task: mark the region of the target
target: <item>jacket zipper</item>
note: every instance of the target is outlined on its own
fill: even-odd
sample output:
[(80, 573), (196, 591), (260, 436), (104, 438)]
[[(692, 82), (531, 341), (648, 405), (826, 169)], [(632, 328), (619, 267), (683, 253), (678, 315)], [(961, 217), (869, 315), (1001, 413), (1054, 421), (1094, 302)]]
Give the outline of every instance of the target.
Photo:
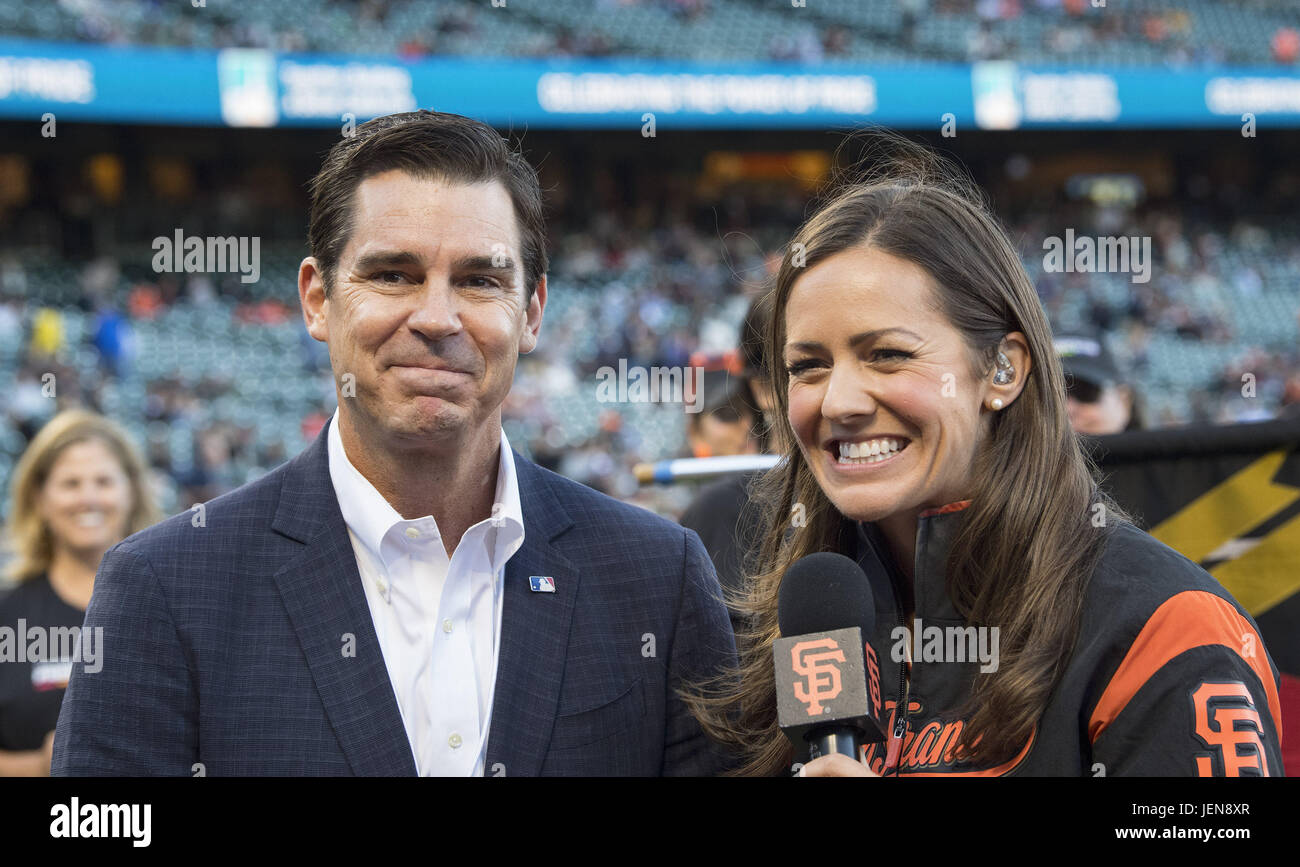
[[(907, 675), (908, 653), (900, 663), (899, 702), (896, 706), (896, 718), (887, 752), (883, 776), (889, 776), (892, 769), (894, 776), (898, 776), (898, 768), (902, 750), (903, 741), (907, 730), (910, 692), (910, 684)], [(901, 601), (901, 591), (892, 573), (890, 578), (895, 597), (897, 614), (900, 624), (906, 627), (904, 610)], [(910, 628), (907, 632), (910, 646)]]

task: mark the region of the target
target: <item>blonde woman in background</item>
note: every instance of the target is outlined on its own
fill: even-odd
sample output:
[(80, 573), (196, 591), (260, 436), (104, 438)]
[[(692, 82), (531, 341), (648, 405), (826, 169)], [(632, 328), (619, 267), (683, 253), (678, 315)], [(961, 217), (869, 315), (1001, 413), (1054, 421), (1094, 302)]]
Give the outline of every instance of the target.
[[(13, 631), (17, 642), (27, 642), (18, 632), (20, 619), (25, 630), (80, 627), (91, 596), (97, 568), (104, 553), (122, 539), (157, 522), (161, 517), (148, 488), (145, 465), (125, 432), (117, 424), (93, 412), (77, 409), (59, 412), (35, 436), (16, 465), (11, 483), (6, 540), (13, 556), (4, 576), (18, 585), (0, 592), (0, 627)], [(71, 666), (71, 659), (32, 659), (26, 654), (0, 653), (0, 776), (46, 776), (49, 772), (54, 731)]]

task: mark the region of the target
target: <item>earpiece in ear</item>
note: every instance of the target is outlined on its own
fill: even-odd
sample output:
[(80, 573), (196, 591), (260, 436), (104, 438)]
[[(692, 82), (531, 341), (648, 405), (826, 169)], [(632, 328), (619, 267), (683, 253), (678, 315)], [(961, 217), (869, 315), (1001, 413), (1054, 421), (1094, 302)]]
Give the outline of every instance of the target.
[(1015, 371), (1006, 355), (1002, 351), (998, 351), (996, 362), (998, 368), (994, 375), (993, 382), (998, 385), (1007, 385), (1013, 381)]

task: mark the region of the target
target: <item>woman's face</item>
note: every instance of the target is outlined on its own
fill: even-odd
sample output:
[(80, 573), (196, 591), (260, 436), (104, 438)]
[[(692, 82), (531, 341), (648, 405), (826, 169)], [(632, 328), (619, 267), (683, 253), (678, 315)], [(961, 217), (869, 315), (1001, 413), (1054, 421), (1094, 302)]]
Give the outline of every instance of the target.
[(1021, 334), (1009, 334), (1006, 351), (1017, 371), (1013, 388), (992, 385), (992, 374), (976, 382), (971, 358), (959, 332), (932, 305), (928, 276), (919, 266), (872, 248), (854, 247), (823, 260), (798, 279), (787, 302), (784, 362), (790, 371), (788, 419), (805, 458), (824, 492), (841, 512), (854, 520), (871, 521), (939, 506), (972, 496), (967, 484), (973, 458), (982, 436), (986, 401), (1000, 396), (1008, 406), (1024, 378)]
[(130, 482), (121, 465), (106, 444), (96, 438), (68, 445), (56, 459), (39, 497), (38, 509), (53, 537), (55, 546), (82, 552), (104, 551), (125, 537), (132, 501)]

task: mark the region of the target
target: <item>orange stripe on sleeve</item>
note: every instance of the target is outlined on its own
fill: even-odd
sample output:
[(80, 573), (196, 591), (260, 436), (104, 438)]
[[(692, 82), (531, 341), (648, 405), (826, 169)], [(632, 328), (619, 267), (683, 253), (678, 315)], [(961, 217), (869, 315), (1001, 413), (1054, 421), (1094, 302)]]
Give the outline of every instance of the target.
[[(1239, 655), (1255, 671), (1264, 687), (1273, 721), (1280, 741), (1282, 733), (1277, 687), (1267, 662), (1263, 643), (1256, 632), (1229, 601), (1206, 591), (1184, 591), (1171, 597), (1158, 607), (1145, 624), (1105, 689), (1089, 721), (1089, 739), (1092, 744), (1118, 716), (1151, 676), (1177, 655), (1199, 646), (1222, 645)], [(1243, 655), (1243, 646), (1253, 647), (1253, 655)]]

